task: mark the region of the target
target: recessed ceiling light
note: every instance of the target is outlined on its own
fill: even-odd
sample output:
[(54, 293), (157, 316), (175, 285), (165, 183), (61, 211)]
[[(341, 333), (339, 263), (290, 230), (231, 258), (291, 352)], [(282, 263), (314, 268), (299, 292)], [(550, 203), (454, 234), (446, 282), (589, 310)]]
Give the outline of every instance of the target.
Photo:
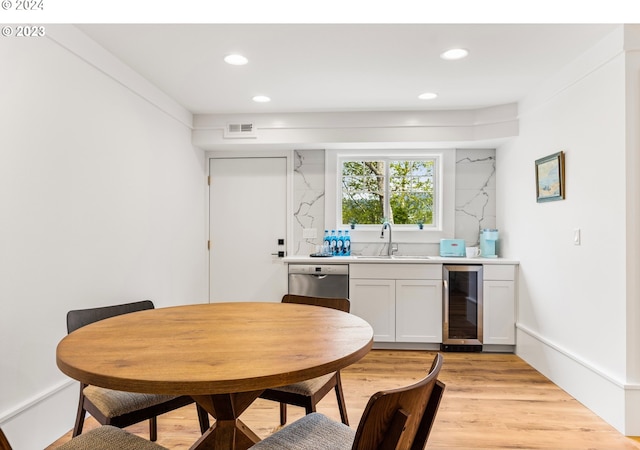
[(441, 58), (447, 60), (456, 60), (464, 58), (469, 54), (468, 50), (460, 48), (453, 48), (455, 49), (451, 49), (444, 52), (440, 55)]
[(242, 55), (238, 54), (230, 54), (230, 55), (225, 56), (224, 61), (232, 65), (244, 65), (248, 63), (248, 59)]
[(429, 100), (437, 98), (439, 96), (435, 93), (426, 92), (424, 93), (419, 95), (418, 98), (422, 100)]
[(253, 97), (253, 101), (255, 102), (262, 103), (270, 102), (272, 100), (268, 97), (263, 95), (258, 95)]

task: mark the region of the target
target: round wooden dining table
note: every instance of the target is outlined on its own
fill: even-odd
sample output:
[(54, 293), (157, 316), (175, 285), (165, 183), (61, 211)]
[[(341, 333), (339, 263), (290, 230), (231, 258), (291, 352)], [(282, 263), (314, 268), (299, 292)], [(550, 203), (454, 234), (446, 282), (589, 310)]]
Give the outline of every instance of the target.
[(57, 346), (56, 361), (61, 371), (72, 378), (88, 384), (122, 391), (190, 396), (216, 419), (215, 424), (190, 448), (195, 449), (246, 449), (261, 439), (238, 418), (265, 389), (291, 384), (339, 370), (356, 362), (368, 353), (373, 343), (373, 330), (367, 322), (357, 316), (328, 308), (288, 303), (250, 302), (233, 302), (177, 306), (140, 311), (110, 318), (85, 326), (67, 335)]

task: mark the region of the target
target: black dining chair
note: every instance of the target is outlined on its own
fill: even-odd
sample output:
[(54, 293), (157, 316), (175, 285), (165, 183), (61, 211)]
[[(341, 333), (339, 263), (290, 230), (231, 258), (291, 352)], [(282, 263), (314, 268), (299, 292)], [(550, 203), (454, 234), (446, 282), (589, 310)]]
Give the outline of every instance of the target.
[(437, 354), (426, 377), (411, 386), (375, 393), (369, 400), (356, 430), (318, 413), (309, 414), (278, 431), (251, 447), (252, 450), (384, 450), (388, 449), (405, 450), (424, 450), (444, 391), (445, 385), (437, 379), (443, 363), (442, 354)]
[[(85, 417), (88, 411), (101, 425), (110, 425), (121, 428), (146, 420), (150, 421), (149, 429), (151, 441), (155, 441), (157, 437), (157, 416), (193, 403), (193, 399), (188, 396), (175, 396), (139, 393), (119, 391), (80, 383), (80, 393), (76, 419), (73, 431), (74, 438), (82, 433)], [(67, 329), (69, 333), (94, 322), (116, 316), (155, 308), (153, 302), (149, 300), (95, 308), (72, 310), (67, 313)], [(202, 434), (209, 428), (209, 417), (206, 411), (196, 404)]]
[[(116, 427), (105, 425), (91, 430), (55, 448), (58, 450), (159, 450), (167, 450), (166, 448), (137, 436), (129, 433), (126, 431)], [(0, 431), (0, 450), (13, 450), (1, 428)]]
[[(286, 412), (287, 404), (304, 407), (307, 414), (315, 412), (317, 403), (331, 390), (335, 389), (341, 419), (344, 424), (348, 425), (348, 419), (339, 371), (286, 386), (265, 390), (260, 396), (261, 398), (280, 402), (280, 424), (284, 425), (287, 419)], [(350, 312), (350, 301), (345, 298), (330, 298), (285, 294), (282, 299), (282, 303), (296, 303), (330, 308), (346, 312)]]

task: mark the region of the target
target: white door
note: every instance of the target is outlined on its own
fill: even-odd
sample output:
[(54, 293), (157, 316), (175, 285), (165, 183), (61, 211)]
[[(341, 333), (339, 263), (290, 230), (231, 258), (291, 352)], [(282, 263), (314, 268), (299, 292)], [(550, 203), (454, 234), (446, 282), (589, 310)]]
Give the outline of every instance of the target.
[(285, 250), (285, 246), (278, 243), (286, 238), (287, 172), (287, 161), (285, 157), (267, 157), (263, 158), (212, 158), (210, 162), (210, 302), (239, 301), (280, 301), (287, 288), (287, 269), (277, 252)]

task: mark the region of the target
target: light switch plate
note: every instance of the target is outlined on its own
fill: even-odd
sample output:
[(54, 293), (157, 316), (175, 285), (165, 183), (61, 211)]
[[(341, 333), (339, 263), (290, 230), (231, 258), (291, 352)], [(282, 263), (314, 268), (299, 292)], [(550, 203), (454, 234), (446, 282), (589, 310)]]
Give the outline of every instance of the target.
[(578, 246), (581, 245), (581, 231), (579, 228), (575, 228), (577, 229), (574, 229), (574, 245)]

